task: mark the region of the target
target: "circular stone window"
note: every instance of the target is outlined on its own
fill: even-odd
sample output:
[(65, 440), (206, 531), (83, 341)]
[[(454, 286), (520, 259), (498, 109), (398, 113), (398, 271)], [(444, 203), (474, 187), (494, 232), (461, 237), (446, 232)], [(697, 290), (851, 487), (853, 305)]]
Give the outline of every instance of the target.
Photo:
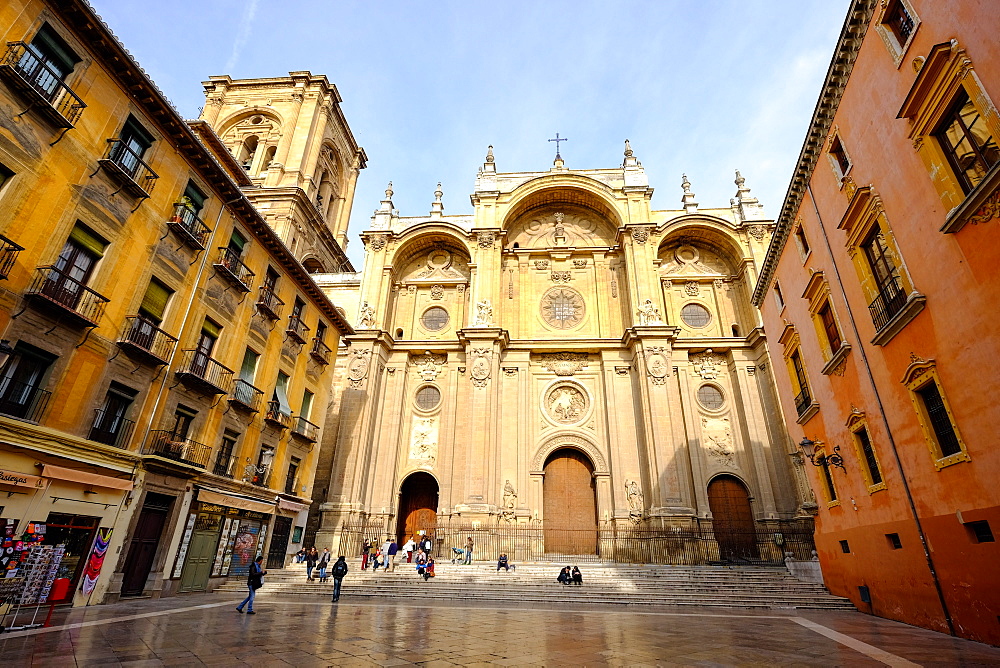
[(421, 323), (426, 330), (433, 331), (439, 331), (445, 327), (449, 321), (449, 316), (447, 311), (443, 308), (434, 306), (426, 310), (421, 317)]
[(697, 400), (703, 407), (709, 410), (718, 410), (724, 405), (724, 398), (720, 389), (714, 385), (704, 384), (697, 390)]
[(567, 329), (577, 326), (582, 322), (585, 308), (582, 296), (572, 288), (561, 287), (552, 289), (543, 296), (541, 306), (541, 314), (547, 324), (558, 329)]
[(415, 401), (418, 409), (424, 411), (429, 411), (434, 409), (440, 404), (441, 398), (440, 390), (436, 387), (428, 385), (423, 387), (418, 390), (415, 396)]
[(694, 303), (689, 303), (682, 307), (681, 312), (681, 318), (684, 323), (690, 327), (695, 328), (700, 328), (708, 325), (711, 320), (711, 314), (709, 310), (700, 304)]

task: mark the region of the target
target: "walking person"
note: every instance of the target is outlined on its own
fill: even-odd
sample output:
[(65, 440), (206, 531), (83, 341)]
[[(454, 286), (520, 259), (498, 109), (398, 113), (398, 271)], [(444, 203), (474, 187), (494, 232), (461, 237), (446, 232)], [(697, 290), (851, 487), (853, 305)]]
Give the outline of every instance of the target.
[(399, 550), (398, 543), (393, 539), (389, 544), (389, 545), (386, 551), (388, 560), (388, 571), (394, 571), (396, 556)]
[(366, 539), (363, 544), (361, 558), (362, 556), (362, 570), (366, 570), (369, 558), (369, 554), (373, 546), (372, 545), (371, 541)]
[(258, 556), (250, 566), (247, 582), (249, 594), (236, 608), (237, 612), (244, 613), (244, 607), (248, 608), (246, 614), (256, 614), (253, 609), (253, 605), (256, 591), (263, 585), (263, 576), (267, 574), (261, 565), (264, 556)]
[(472, 536), (469, 536), (467, 540), (465, 548), (464, 565), (471, 565), (474, 542)]
[(344, 555), (340, 555), (332, 568), (332, 575), (334, 582), (334, 587), (332, 599), (332, 602), (338, 602), (341, 594), (341, 584), (349, 569)]
[(382, 562), (383, 570), (387, 572), (389, 567), (389, 556), (388, 554), (389, 548), (392, 543), (391, 537), (387, 536), (380, 549), (382, 556)]
[(409, 537), (407, 541), (403, 547), (403, 552), (405, 552), (406, 556), (407, 563), (412, 563), (413, 556), (416, 546), (416, 544), (412, 537)]
[(315, 547), (310, 547), (306, 556), (306, 561), (307, 581), (313, 581), (314, 579), (312, 573), (319, 559), (318, 553)]
[(324, 548), (323, 552), (319, 557), (318, 565), (319, 573), (319, 579), (321, 583), (326, 583), (328, 578), (327, 573), (327, 569), (332, 556), (330, 553), (329, 548)]

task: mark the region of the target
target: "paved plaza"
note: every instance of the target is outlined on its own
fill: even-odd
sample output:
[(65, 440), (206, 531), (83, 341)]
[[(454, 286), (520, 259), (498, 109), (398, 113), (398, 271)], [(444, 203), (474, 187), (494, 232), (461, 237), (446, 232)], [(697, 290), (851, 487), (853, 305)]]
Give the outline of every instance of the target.
[(58, 616), (52, 628), (0, 633), (0, 666), (298, 666), (465, 666), (488, 665), (513, 666), (739, 666), (1000, 665), (1000, 649), (853, 612), (713, 610), (616, 606), (507, 607), (391, 600), (351, 600), (348, 591), (336, 606), (322, 599), (283, 600), (261, 593), (254, 617), (237, 613), (232, 595), (202, 594), (76, 609)]

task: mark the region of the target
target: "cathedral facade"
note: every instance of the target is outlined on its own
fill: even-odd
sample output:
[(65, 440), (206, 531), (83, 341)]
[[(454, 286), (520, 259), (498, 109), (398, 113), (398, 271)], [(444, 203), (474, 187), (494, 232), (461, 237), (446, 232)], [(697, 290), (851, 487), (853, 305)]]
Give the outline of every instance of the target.
[(393, 205), (391, 185), (362, 238), (367, 249), (362, 273), (314, 276), (334, 302), (345, 308), (356, 329), (338, 355), (338, 378), (323, 444), (312, 509), (316, 544), (350, 552), (354, 526), (402, 539), (423, 530), (442, 542), (460, 540), (442, 534), (446, 527), (538, 527), (547, 553), (590, 554), (600, 551), (600, 531), (616, 526), (671, 532), (714, 526), (723, 554), (756, 556), (752, 538), (733, 538), (765, 529), (807, 525), (814, 503), (798, 469), (775, 397), (765, 340), (750, 299), (773, 227), (737, 172), (737, 196), (724, 208), (700, 209), (685, 176), (678, 210), (652, 210), (652, 194), (644, 169), (627, 143), (623, 163), (613, 169), (573, 170), (558, 156), (548, 172), (499, 173), (491, 148), (477, 176), (471, 215), (445, 215), (440, 184), (427, 216), (400, 216)]

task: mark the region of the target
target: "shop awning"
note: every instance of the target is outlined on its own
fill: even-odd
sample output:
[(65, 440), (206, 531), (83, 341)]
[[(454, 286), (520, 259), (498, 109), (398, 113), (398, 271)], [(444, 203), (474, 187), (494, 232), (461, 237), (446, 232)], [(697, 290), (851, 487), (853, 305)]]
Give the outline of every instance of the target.
[(275, 509), (273, 504), (238, 496), (213, 491), (203, 488), (199, 488), (198, 495), (198, 501), (238, 509), (255, 511), (267, 514), (273, 514)]
[(121, 490), (132, 490), (134, 486), (132, 480), (101, 475), (79, 470), (45, 464), (42, 471), (42, 477), (77, 482), (82, 484)]
[(297, 513), (308, 508), (308, 504), (298, 503), (279, 497), (277, 503), (279, 509)]

